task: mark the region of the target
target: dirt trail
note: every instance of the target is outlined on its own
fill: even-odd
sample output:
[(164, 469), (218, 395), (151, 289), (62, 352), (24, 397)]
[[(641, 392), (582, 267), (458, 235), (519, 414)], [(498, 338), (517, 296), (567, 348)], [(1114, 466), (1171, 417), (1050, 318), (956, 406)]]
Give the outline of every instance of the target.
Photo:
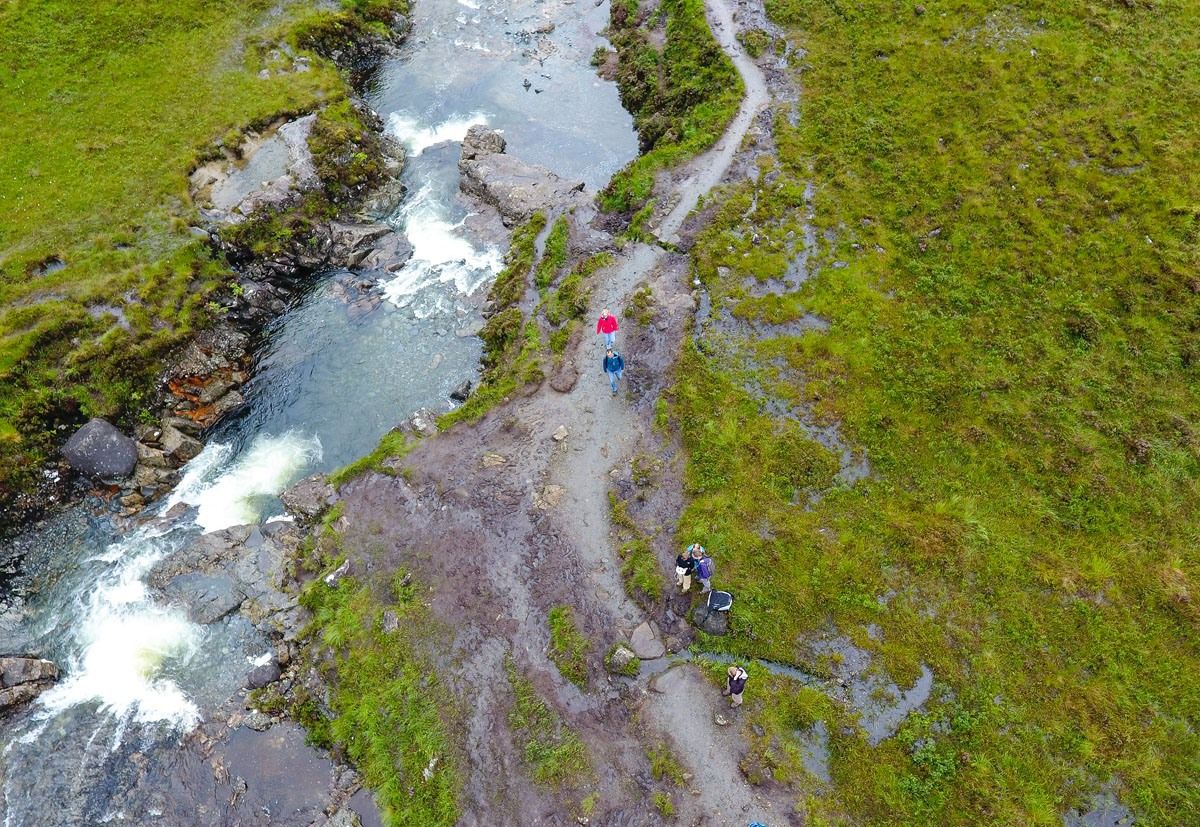
[[(615, 478), (652, 434), (653, 401), (664, 388), (693, 307), (685, 282), (686, 258), (656, 245), (630, 244), (595, 278), (590, 318), (607, 305), (619, 315), (640, 283), (650, 284), (655, 300), (655, 321), (644, 329), (624, 318), (617, 340), (629, 363), (621, 392), (613, 397), (601, 369), (601, 340), (586, 330), (567, 357), (579, 370), (578, 382), (564, 395), (547, 384), (494, 410), (473, 426), (457, 428), (420, 443), (403, 463), (414, 472), (407, 478), (364, 477), (342, 488), (347, 538), (358, 533), (358, 547), (384, 549), (359, 561), (367, 569), (405, 566), (430, 587), (430, 609), (454, 637), (439, 670), (464, 708), (466, 759), (463, 824), (570, 824), (583, 790), (556, 793), (534, 785), (523, 770), (521, 739), (505, 725), (511, 697), (504, 666), (507, 657), (580, 735), (589, 750), (601, 805), (591, 823), (630, 826), (663, 823), (647, 799), (665, 784), (650, 778), (646, 747), (666, 740), (692, 777), (689, 789), (674, 791), (679, 824), (742, 827), (755, 818), (775, 827), (786, 823), (791, 801), (785, 790), (749, 787), (737, 766), (746, 747), (737, 722), (719, 728), (713, 718), (723, 699), (695, 667), (677, 667), (649, 682), (609, 681), (593, 658), (591, 691), (584, 692), (563, 679), (548, 657), (547, 612), (555, 605), (571, 604), (597, 655), (650, 617), (625, 592), (616, 544), (611, 535), (608, 495)], [(736, 43), (730, 0), (705, 0), (711, 27), (744, 79), (747, 94), (736, 117), (718, 143), (675, 175), (667, 213), (658, 226), (664, 240), (672, 243), (700, 197), (728, 174), (745, 134), (768, 99), (766, 79)], [(569, 431), (564, 441), (552, 438), (560, 425)]]

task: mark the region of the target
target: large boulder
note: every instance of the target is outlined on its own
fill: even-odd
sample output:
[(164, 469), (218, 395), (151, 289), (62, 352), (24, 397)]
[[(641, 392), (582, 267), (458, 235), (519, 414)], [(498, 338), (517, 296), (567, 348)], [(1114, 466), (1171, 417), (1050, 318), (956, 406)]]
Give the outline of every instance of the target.
[(52, 662), (31, 656), (20, 655), (16, 656), (0, 656), (0, 715), (18, 705), (28, 702), (51, 686), (59, 677), (59, 670)]
[(552, 207), (561, 208), (573, 201), (586, 202), (580, 195), (584, 187), (583, 181), (569, 181), (542, 167), (530, 164), (504, 154), (504, 139), (492, 130), (477, 125), (470, 128), (464, 141), (459, 163), (460, 189), (466, 194), (496, 207), (505, 223), (510, 226), (527, 221), (536, 211)]
[(126, 477), (133, 471), (138, 459), (137, 446), (133, 439), (123, 434), (113, 425), (102, 419), (92, 419), (78, 430), (62, 448), (62, 454), (70, 466), (79, 472), (96, 477), (105, 478)]
[(315, 474), (297, 482), (281, 494), (281, 499), (288, 512), (304, 521), (312, 520), (321, 514), (336, 501), (336, 492), (328, 483), (324, 474)]

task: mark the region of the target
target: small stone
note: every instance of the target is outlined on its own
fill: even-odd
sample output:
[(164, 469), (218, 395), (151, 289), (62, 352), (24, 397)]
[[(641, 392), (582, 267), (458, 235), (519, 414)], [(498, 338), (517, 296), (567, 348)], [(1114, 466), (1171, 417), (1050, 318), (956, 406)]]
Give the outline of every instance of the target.
[(716, 713), (714, 719), (715, 723), (719, 726), (727, 726), (730, 722), (726, 717), (719, 713)]
[(553, 440), (560, 443), (566, 439), (569, 434), (568, 429), (561, 424), (554, 432), (552, 436)]
[(280, 679), (281, 674), (281, 670), (278, 664), (273, 662), (269, 662), (253, 669), (247, 674), (246, 684), (247, 688), (256, 689), (264, 687)]
[(470, 396), (472, 388), (472, 383), (469, 379), (464, 381), (453, 390), (450, 394), (450, 399), (461, 403), (466, 401)]
[(612, 652), (606, 660), (606, 666), (609, 672), (616, 674), (624, 674), (625, 670), (637, 657), (634, 651), (622, 644), (617, 646)]
[(651, 624), (647, 620), (637, 627), (631, 635), (630, 640), (630, 645), (636, 655), (642, 659), (654, 659), (662, 657), (665, 653), (665, 645), (659, 640)]
[(256, 710), (249, 713), (242, 722), (244, 726), (257, 732), (264, 732), (272, 726), (274, 721), (268, 714)]
[(481, 462), (484, 468), (494, 468), (502, 466), (506, 464), (507, 458), (500, 454), (493, 452), (487, 452), (483, 454)]

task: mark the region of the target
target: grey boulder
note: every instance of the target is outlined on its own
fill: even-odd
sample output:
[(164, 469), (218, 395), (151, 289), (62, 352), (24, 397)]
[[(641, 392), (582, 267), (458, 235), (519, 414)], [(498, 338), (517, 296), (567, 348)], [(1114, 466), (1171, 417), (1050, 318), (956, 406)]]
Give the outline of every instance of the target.
[(102, 419), (92, 419), (78, 430), (62, 448), (62, 454), (71, 467), (86, 475), (103, 478), (126, 477), (133, 471), (138, 459), (137, 446), (133, 439), (123, 434), (113, 425)]

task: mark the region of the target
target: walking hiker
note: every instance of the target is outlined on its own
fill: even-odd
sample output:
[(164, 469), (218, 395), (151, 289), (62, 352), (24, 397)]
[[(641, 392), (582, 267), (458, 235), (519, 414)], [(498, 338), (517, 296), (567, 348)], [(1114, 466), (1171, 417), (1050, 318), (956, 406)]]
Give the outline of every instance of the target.
[(617, 319), (609, 313), (608, 308), (604, 308), (597, 322), (596, 333), (604, 335), (605, 345), (610, 348), (614, 346), (615, 342), (615, 334), (619, 328)]
[(608, 376), (613, 397), (617, 395), (617, 383), (622, 377), (624, 365), (623, 359), (619, 353), (610, 346), (606, 348), (606, 354), (603, 360), (603, 370)]
[(688, 593), (691, 583), (691, 576), (695, 569), (696, 565), (696, 561), (692, 554), (692, 547), (690, 547), (677, 556), (675, 573), (676, 575), (676, 585), (681, 588), (681, 593)]
[(741, 666), (730, 666), (727, 672), (727, 688), (721, 693), (725, 696), (730, 697), (730, 708), (736, 708), (743, 704), (743, 692), (748, 678), (748, 674)]
[(712, 590), (711, 579), (715, 569), (714, 563), (702, 545), (694, 543), (690, 550), (695, 563), (695, 576), (703, 586), (701, 594), (706, 594)]

